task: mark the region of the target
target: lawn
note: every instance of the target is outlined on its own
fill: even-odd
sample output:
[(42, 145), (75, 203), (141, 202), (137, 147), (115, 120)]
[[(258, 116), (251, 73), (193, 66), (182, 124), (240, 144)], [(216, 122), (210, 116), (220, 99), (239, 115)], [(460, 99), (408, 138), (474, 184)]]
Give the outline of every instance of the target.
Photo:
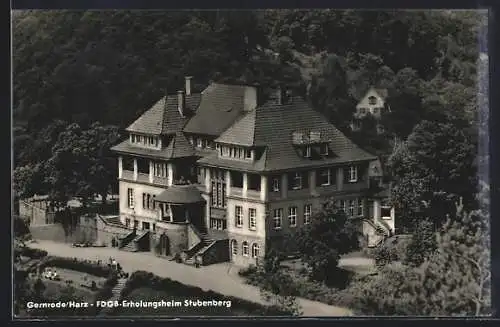
[(68, 269), (53, 267), (46, 267), (46, 270), (49, 269), (53, 271), (56, 270), (62, 281), (62, 283), (66, 283), (66, 281), (71, 281), (71, 286), (79, 288), (84, 288), (84, 289), (92, 287), (92, 282), (95, 282), (97, 288), (101, 288), (105, 283), (106, 279), (102, 277), (97, 277), (97, 276), (86, 273)]
[[(157, 309), (151, 308), (121, 308), (115, 311), (113, 315), (122, 316), (201, 316), (249, 316), (250, 314), (241, 309), (235, 308), (234, 307), (228, 308), (224, 306), (216, 307), (202, 307), (183, 306), (179, 307), (158, 307)], [(125, 298), (124, 300), (138, 301), (180, 301), (184, 303), (184, 299), (201, 300), (212, 300), (208, 298), (200, 298), (184, 297), (168, 293), (164, 291), (154, 289), (147, 287), (141, 287), (131, 291)]]

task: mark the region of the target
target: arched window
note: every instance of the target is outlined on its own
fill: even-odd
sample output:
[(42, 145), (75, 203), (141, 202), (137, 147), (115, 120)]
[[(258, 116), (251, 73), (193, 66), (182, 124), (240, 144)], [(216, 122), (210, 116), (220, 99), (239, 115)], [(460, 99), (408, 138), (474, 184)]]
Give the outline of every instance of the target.
[(253, 243), (252, 246), (252, 256), (253, 258), (257, 258), (259, 255), (259, 245), (257, 243)]
[(375, 105), (377, 102), (377, 100), (375, 96), (370, 96), (368, 99), (370, 105)]
[(249, 255), (249, 251), (248, 242), (244, 241), (242, 244), (242, 252), (243, 256), (247, 256)]
[(232, 255), (237, 255), (238, 253), (237, 241), (236, 240), (232, 240), (231, 243), (231, 251)]

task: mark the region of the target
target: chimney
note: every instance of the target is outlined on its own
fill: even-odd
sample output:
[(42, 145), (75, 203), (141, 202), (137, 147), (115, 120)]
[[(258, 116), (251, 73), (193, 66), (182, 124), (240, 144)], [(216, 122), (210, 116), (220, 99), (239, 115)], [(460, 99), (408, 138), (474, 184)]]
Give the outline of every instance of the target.
[(179, 90), (178, 93), (178, 110), (181, 116), (184, 117), (185, 105), (185, 95), (183, 90)]
[(186, 76), (185, 79), (185, 94), (187, 95), (191, 95), (191, 82), (192, 76)]
[(258, 91), (256, 87), (251, 86), (247, 86), (245, 87), (244, 96), (244, 110), (247, 111), (251, 111), (255, 109), (257, 107), (258, 103)]

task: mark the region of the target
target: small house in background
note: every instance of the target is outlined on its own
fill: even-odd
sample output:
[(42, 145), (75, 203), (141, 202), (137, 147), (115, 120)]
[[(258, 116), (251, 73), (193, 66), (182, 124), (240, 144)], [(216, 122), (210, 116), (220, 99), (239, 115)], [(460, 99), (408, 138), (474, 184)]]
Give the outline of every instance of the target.
[(377, 123), (376, 127), (378, 133), (382, 133), (384, 130), (382, 125), (378, 123), (381, 119), (384, 111), (389, 109), (389, 106), (387, 105), (388, 93), (388, 89), (382, 89), (370, 87), (363, 97), (361, 98), (356, 106), (356, 110), (354, 114), (354, 118), (351, 126), (352, 130), (359, 130), (362, 125), (362, 120), (370, 116), (374, 118)]

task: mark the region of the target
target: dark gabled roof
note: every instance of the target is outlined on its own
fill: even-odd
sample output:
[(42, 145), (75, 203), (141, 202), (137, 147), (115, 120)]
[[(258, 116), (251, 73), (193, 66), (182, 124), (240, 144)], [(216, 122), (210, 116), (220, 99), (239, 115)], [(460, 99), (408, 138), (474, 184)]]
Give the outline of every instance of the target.
[(126, 140), (115, 146), (111, 148), (112, 151), (123, 154), (142, 156), (150, 158), (172, 159), (179, 158), (194, 156), (195, 152), (193, 147), (186, 139), (186, 138), (182, 132), (177, 132), (172, 138), (169, 143), (165, 148), (158, 150), (140, 147), (130, 144), (129, 140)]
[[(249, 165), (248, 169), (263, 171), (268, 171), (310, 167), (323, 165), (376, 159), (376, 157), (358, 147), (334, 126), (327, 121), (322, 115), (314, 110), (301, 97), (293, 97), (288, 103), (280, 105), (270, 101), (246, 115), (220, 136), (216, 141), (233, 144), (239, 144), (245, 146), (264, 147), (266, 150), (264, 155), (254, 164), (222, 159), (215, 156), (199, 159), (200, 164), (229, 166)], [(323, 138), (327, 140), (331, 157), (313, 160), (301, 156), (292, 142), (292, 134), (299, 131), (305, 132), (312, 131), (320, 132)]]
[[(174, 133), (180, 131), (187, 121), (187, 117), (182, 117), (178, 110), (178, 95), (169, 95), (165, 104), (165, 97), (162, 98), (157, 102), (148, 110), (144, 113), (126, 129), (126, 131), (153, 135), (158, 135)], [(201, 94), (192, 94), (187, 96), (186, 94), (185, 103), (187, 116), (189, 112), (195, 112), (199, 104), (201, 98)]]
[(206, 88), (202, 93), (200, 104), (196, 114), (187, 123), (183, 130), (188, 133), (218, 136), (225, 130), (234, 123), (234, 121), (240, 117), (244, 110), (244, 99), (247, 86), (241, 85), (230, 85), (214, 83)]
[(155, 197), (155, 201), (168, 203), (175, 204), (187, 204), (204, 202), (205, 201), (202, 196), (201, 193), (195, 185), (173, 185)]
[(244, 146), (254, 146), (254, 136), (256, 116), (256, 110), (253, 110), (245, 115), (230, 127), (218, 138), (214, 141), (221, 143), (227, 143)]

